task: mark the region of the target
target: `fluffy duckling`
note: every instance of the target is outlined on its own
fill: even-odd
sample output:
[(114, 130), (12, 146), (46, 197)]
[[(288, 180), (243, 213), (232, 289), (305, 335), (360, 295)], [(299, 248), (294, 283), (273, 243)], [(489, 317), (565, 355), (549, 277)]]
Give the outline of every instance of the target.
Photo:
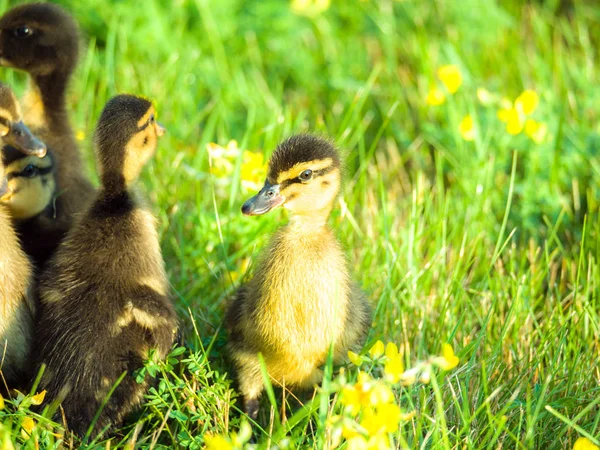
[(25, 71), (30, 75), (30, 89), (24, 100), (25, 121), (36, 135), (40, 137), (55, 153), (59, 197), (57, 198), (56, 211), (59, 220), (70, 221), (73, 213), (81, 211), (93, 194), (93, 188), (86, 176), (77, 145), (68, 116), (66, 101), (66, 94), (70, 78), (77, 64), (79, 51), (79, 34), (77, 25), (70, 15), (58, 6), (50, 3), (33, 3), (15, 7), (0, 18), (0, 64), (6, 66)]
[(36, 342), (36, 366), (47, 365), (40, 386), (48, 392), (47, 399), (61, 401), (68, 427), (80, 437), (85, 434), (109, 393), (121, 375), (126, 374), (101, 411), (93, 430), (94, 435), (107, 427), (120, 425), (124, 417), (142, 401), (147, 383), (138, 384), (132, 375), (149, 358), (150, 350), (156, 349), (155, 358), (164, 358), (173, 344), (177, 326), (175, 313), (169, 297), (169, 285), (164, 268), (154, 218), (140, 203), (132, 187), (142, 168), (155, 152), (157, 140), (166, 130), (155, 120), (154, 106), (148, 100), (128, 95), (119, 95), (106, 104), (98, 123), (95, 136), (101, 186), (92, 202), (77, 220), (48, 264), (39, 284), (40, 310)]
[(56, 191), (56, 184), (54, 170), (54, 161), (50, 151), (42, 158), (31, 155), (26, 155), (11, 146), (5, 146), (2, 150), (1, 158), (4, 165), (9, 192), (0, 199), (0, 204), (5, 205), (12, 218), (23, 249), (30, 258), (38, 271), (42, 270), (46, 262), (54, 252), (68, 230), (65, 222), (56, 221), (54, 203)]
[(363, 346), (371, 321), (371, 308), (362, 292), (349, 280), (349, 268), (339, 243), (326, 223), (340, 189), (341, 179), (341, 164), (337, 151), (329, 142), (311, 135), (298, 135), (287, 140), (279, 145), (270, 159), (267, 178), (264, 186), (259, 193), (244, 204), (241, 211), (246, 215), (261, 215), (281, 205), (290, 212), (290, 223), (278, 230), (260, 259), (253, 279), (239, 289), (227, 313), (226, 322), (229, 334), (229, 350), (236, 368), (246, 413), (254, 419), (258, 413), (258, 398), (264, 388), (257, 354), (262, 352), (270, 378), (279, 384), (292, 387), (309, 388), (322, 381), (321, 367), (325, 362), (332, 343), (335, 363), (344, 362), (349, 348), (357, 352)]
[[(31, 295), (32, 268), (29, 260), (22, 250), (17, 236), (12, 225), (12, 220), (6, 207), (0, 204), (0, 351), (2, 355), (0, 368), (3, 379), (0, 386), (18, 386), (23, 382), (27, 368), (33, 333), (33, 305)], [(17, 101), (12, 92), (7, 86), (0, 84), (0, 145), (9, 144), (14, 145), (24, 153), (43, 156), (45, 148), (19, 120), (20, 114)], [(0, 199), (10, 193), (4, 170), (4, 165), (0, 158)]]

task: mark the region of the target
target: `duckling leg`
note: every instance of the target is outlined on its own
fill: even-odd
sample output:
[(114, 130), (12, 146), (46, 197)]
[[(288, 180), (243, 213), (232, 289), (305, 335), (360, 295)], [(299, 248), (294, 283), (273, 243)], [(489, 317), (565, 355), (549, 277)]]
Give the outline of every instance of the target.
[(233, 358), (238, 372), (237, 376), (240, 390), (243, 397), (243, 408), (245, 413), (252, 419), (256, 419), (258, 414), (259, 398), (263, 388), (263, 383), (260, 365), (257, 356), (246, 352), (242, 352), (233, 350)]

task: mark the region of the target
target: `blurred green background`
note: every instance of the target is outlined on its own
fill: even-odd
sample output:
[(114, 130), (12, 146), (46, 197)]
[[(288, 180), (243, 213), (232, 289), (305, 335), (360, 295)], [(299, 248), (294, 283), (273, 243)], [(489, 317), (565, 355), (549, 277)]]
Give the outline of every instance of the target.
[[(89, 165), (89, 174), (95, 176), (91, 138), (100, 110), (109, 97), (122, 91), (150, 96), (169, 132), (141, 183), (159, 220), (163, 251), (190, 352), (205, 366), (217, 371), (198, 395), (205, 415), (200, 424), (188, 416), (170, 419), (171, 439), (184, 429), (189, 447), (201, 446), (203, 432), (226, 430), (230, 424), (223, 416), (222, 403), (232, 404), (221, 323), (228, 295), (254, 271), (252, 263), (271, 232), (285, 220), (281, 212), (258, 218), (243, 218), (238, 208), (252, 192), (247, 175), (260, 181), (261, 166), (281, 139), (307, 130), (332, 137), (344, 152), (347, 169), (346, 187), (331, 221), (348, 253), (354, 275), (371, 296), (376, 312), (371, 338), (402, 344), (408, 363), (438, 350), (441, 342), (453, 342), (463, 364), (444, 388), (443, 408), (449, 424), (444, 435), (434, 419), (432, 394), (422, 387), (403, 391), (401, 399), (421, 413), (400, 431), (411, 448), (568, 448), (582, 430), (594, 437), (600, 428), (599, 387), (598, 220), (600, 113), (598, 58), (600, 7), (595, 1), (390, 0), (338, 1), (146, 0), (142, 1), (81, 0), (59, 2), (79, 20), (85, 44), (69, 96), (73, 122)], [(512, 135), (498, 115), (526, 90), (534, 91), (540, 101), (530, 118), (546, 130), (537, 142), (524, 132)], [(463, 80), (455, 94), (449, 92), (437, 70), (451, 64)], [(305, 419), (289, 433), (299, 448), (315, 446)], [(3, 69), (2, 77), (23, 92), (25, 76)], [(170, 400), (145, 410), (157, 416), (157, 428)], [(441, 105), (428, 104), (427, 97), (436, 88), (445, 98)], [(209, 158), (208, 144), (226, 148), (231, 139), (230, 151)], [(466, 136), (460, 125), (469, 114), (473, 124)], [(549, 412), (547, 405), (560, 412), (563, 418)], [(15, 3), (2, 1), (3, 12)]]

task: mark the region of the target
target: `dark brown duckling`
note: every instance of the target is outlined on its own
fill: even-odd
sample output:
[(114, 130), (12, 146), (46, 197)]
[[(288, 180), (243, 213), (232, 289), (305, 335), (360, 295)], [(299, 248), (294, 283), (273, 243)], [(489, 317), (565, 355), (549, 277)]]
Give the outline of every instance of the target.
[[(33, 322), (34, 306), (32, 300), (32, 266), (27, 256), (23, 251), (13, 227), (9, 210), (0, 203), (0, 350), (2, 354), (0, 390), (7, 386), (11, 388), (20, 387), (26, 380), (26, 374), (29, 364), (29, 355), (33, 338)], [(15, 145), (18, 151), (31, 155), (44, 155), (45, 148), (20, 121), (20, 113), (17, 101), (12, 92), (6, 85), (0, 84), (0, 146), (7, 144)], [(10, 189), (6, 179), (3, 162), (0, 158), (0, 199), (10, 194)]]
[(154, 358), (163, 359), (173, 344), (177, 325), (153, 216), (141, 203), (132, 186), (143, 167), (155, 152), (158, 137), (165, 131), (155, 120), (153, 105), (147, 100), (129, 95), (120, 95), (110, 100), (103, 110), (96, 129), (97, 156), (101, 185), (94, 198), (64, 239), (42, 275), (39, 286), (40, 310), (36, 342), (36, 366), (47, 365), (39, 388), (47, 390), (47, 401), (61, 401), (68, 427), (79, 436), (85, 435), (101, 405), (121, 375), (125, 376), (103, 408), (93, 429), (93, 435), (108, 427), (120, 425), (126, 415), (141, 403), (148, 383), (138, 384), (132, 376), (134, 371), (141, 368), (155, 348)]
[(79, 51), (79, 34), (77, 25), (70, 15), (58, 6), (50, 3), (33, 3), (14, 7), (0, 18), (0, 64), (6, 66), (25, 71), (30, 75), (30, 89), (24, 100), (24, 112), (25, 122), (37, 136), (53, 150), (56, 161), (56, 175), (59, 195), (56, 204), (56, 212), (58, 220), (71, 221), (73, 214), (81, 211), (93, 194), (93, 188), (86, 175), (68, 115), (66, 103), (66, 94), (70, 78), (77, 64)]
[(245, 411), (250, 417), (255, 418), (258, 412), (258, 399), (263, 389), (258, 353), (263, 355), (269, 375), (278, 384), (288, 387), (311, 388), (322, 380), (323, 373), (320, 368), (325, 362), (332, 343), (334, 351), (334, 363), (341, 363), (346, 359), (348, 350), (359, 351), (364, 343), (371, 321), (371, 308), (362, 291), (350, 281), (348, 264), (338, 241), (326, 223), (340, 189), (341, 179), (341, 165), (337, 150), (327, 141), (311, 135), (299, 135), (286, 140), (278, 146), (270, 160), (267, 179), (261, 191), (243, 205), (242, 212), (246, 215), (261, 215), (281, 205), (290, 212), (290, 223), (277, 231), (259, 260), (254, 278), (240, 288), (228, 310), (226, 322), (229, 333), (229, 350), (236, 368)]

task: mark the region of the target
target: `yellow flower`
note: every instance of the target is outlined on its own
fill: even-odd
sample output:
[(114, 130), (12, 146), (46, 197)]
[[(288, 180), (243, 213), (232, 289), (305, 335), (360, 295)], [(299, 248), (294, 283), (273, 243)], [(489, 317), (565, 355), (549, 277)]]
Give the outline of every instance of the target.
[(574, 445), (573, 450), (600, 450), (599, 446), (594, 444), (592, 441), (585, 437), (581, 437), (579, 438), (578, 438)]
[(327, 10), (330, 6), (330, 0), (291, 0), (291, 8), (294, 13), (307, 16), (315, 16)]
[(351, 362), (353, 364), (357, 366), (361, 366), (364, 362), (363, 357), (351, 351), (348, 351), (348, 358)]
[(256, 152), (244, 151), (242, 156), (241, 177), (241, 182), (243, 187), (250, 190), (258, 190), (262, 187), (265, 176), (265, 167), (264, 154)]
[(371, 358), (376, 359), (382, 356), (384, 353), (385, 348), (383, 342), (379, 339), (371, 348), (369, 351), (369, 356), (370, 354)]
[(236, 140), (230, 140), (225, 148), (215, 143), (208, 143), (206, 147), (209, 155), (209, 160), (212, 172), (218, 178), (229, 176), (233, 171), (235, 167), (233, 161), (237, 158), (241, 151)]
[(232, 450), (233, 447), (230, 441), (225, 437), (221, 435), (205, 435), (205, 443), (206, 445), (205, 450)]
[(375, 411), (371, 410), (367, 410), (364, 415), (361, 425), (368, 432), (370, 436), (374, 436), (382, 432), (390, 433), (397, 430), (400, 419), (401, 411), (397, 404), (386, 404), (377, 407)]
[(445, 101), (445, 96), (443, 92), (439, 89), (434, 87), (430, 89), (426, 97), (426, 103), (429, 105), (433, 106), (437, 106), (442, 105)]
[(375, 406), (392, 403), (394, 401), (394, 397), (393, 393), (389, 387), (385, 384), (381, 382), (377, 382), (373, 384), (373, 385), (369, 393), (368, 405)]
[(462, 84), (463, 80), (460, 71), (456, 65), (449, 64), (451, 65), (445, 65), (439, 68), (437, 72), (437, 76), (444, 85), (448, 91), (448, 92), (452, 94), (456, 93)]
[(41, 405), (44, 400), (46, 394), (46, 390), (44, 390), (31, 397), (31, 403), (34, 405)]
[(453, 348), (449, 344), (445, 343), (442, 346), (442, 356), (433, 358), (432, 359), (433, 364), (434, 364), (446, 371), (450, 370), (456, 367), (459, 362), (459, 358), (455, 354)]
[(522, 112), (521, 112), (516, 108), (512, 108), (506, 109), (502, 109), (498, 111), (497, 115), (500, 120), (506, 123), (506, 129), (508, 133), (512, 135), (516, 135), (520, 133), (523, 129), (525, 122), (525, 118)]
[(401, 355), (396, 354), (396, 355), (392, 357), (387, 360), (384, 366), (384, 372), (387, 378), (393, 383), (397, 383), (404, 372), (404, 364)]
[(356, 422), (352, 420), (344, 420), (342, 426), (342, 435), (344, 439), (349, 440), (355, 437), (360, 435), (357, 429), (356, 428)]
[(385, 353), (386, 357), (391, 359), (397, 356), (398, 356), (399, 352), (398, 348), (396, 344), (392, 342), (389, 342), (386, 346)]
[(475, 137), (475, 133), (474, 120), (470, 114), (465, 116), (462, 120), (459, 125), (459, 131), (462, 137), (466, 141), (473, 141)]
[(24, 439), (28, 439), (31, 435), (36, 425), (34, 419), (30, 417), (26, 417), (22, 420), (21, 425), (21, 434)]
[(4, 409), (5, 405), (5, 402), (3, 397), (0, 393), (0, 410)]
[(358, 390), (355, 386), (346, 386), (342, 388), (340, 395), (340, 401), (343, 405), (347, 407), (350, 412), (356, 414), (360, 411), (361, 405), (361, 398), (360, 394)]
[(77, 141), (84, 141), (85, 139), (85, 133), (81, 130), (80, 130), (76, 132), (76, 136), (75, 136)]
[(525, 134), (532, 139), (535, 143), (539, 144), (543, 141), (545, 137), (547, 132), (547, 125), (536, 121), (532, 119), (528, 119), (525, 123)]
[(515, 101), (515, 108), (523, 112), (523, 114), (528, 115), (532, 114), (536, 109), (539, 103), (539, 98), (536, 92), (532, 90), (525, 90)]
[(526, 116), (531, 115), (536, 109), (539, 103), (539, 98), (536, 92), (532, 90), (526, 90), (518, 97), (512, 105), (508, 99), (502, 99), (502, 104), (503, 108), (498, 111), (497, 115), (500, 120), (506, 123), (506, 131), (512, 135), (518, 135), (525, 129), (526, 134), (536, 143), (540, 143), (544, 139), (546, 132), (546, 126), (531, 120), (527, 120)]
[(497, 112), (497, 115), (498, 119), (505, 123), (509, 121), (513, 112), (513, 108), (509, 106), (509, 108), (505, 108), (501, 109)]
[(384, 389), (378, 386), (380, 383), (375, 382), (366, 372), (359, 372), (357, 382), (353, 385), (347, 385), (342, 388), (340, 396), (340, 400), (343, 405), (347, 407), (349, 412), (355, 415), (359, 413), (362, 407), (369, 406), (374, 402), (387, 401), (390, 396), (393, 398), (393, 394), (384, 390), (387, 386), (383, 385)]
[(521, 115), (516, 109), (512, 109), (509, 119), (507, 122), (506, 129), (509, 134), (513, 135), (517, 135), (522, 132), (524, 125)]

